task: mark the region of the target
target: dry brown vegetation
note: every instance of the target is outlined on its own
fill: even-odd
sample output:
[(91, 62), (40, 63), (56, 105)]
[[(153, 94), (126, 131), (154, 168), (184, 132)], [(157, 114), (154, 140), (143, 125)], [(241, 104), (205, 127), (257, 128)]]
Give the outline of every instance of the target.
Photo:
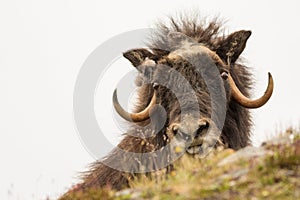
[(116, 199), (120, 200), (135, 199), (200, 199), (294, 199), (300, 199), (300, 131), (295, 129), (288, 129), (283, 133), (269, 141), (264, 143), (261, 147), (249, 147), (236, 151), (229, 149), (219, 149), (212, 152), (204, 159), (199, 159), (188, 156), (184, 156), (174, 164), (175, 170), (161, 181), (151, 180), (145, 177), (134, 180), (130, 183), (131, 188), (122, 190), (117, 192), (108, 188), (104, 188), (100, 190), (90, 190), (83, 192), (72, 193), (62, 199), (66, 200), (70, 199), (74, 200), (79, 199)]

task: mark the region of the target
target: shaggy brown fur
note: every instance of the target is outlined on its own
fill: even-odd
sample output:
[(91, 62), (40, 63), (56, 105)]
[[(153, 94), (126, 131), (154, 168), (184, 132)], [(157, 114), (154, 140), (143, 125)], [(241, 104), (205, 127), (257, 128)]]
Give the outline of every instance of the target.
[[(166, 56), (177, 48), (176, 44), (168, 42), (167, 34), (176, 31), (186, 35), (207, 47), (218, 54), (226, 64), (230, 56), (230, 65), (228, 70), (235, 81), (236, 85), (245, 96), (249, 96), (252, 83), (251, 75), (247, 67), (237, 61), (245, 46), (247, 40), (250, 35), (245, 35), (245, 31), (237, 32), (225, 37), (221, 28), (221, 24), (216, 20), (206, 23), (196, 20), (182, 19), (176, 20), (172, 17), (169, 25), (162, 24), (158, 25), (158, 32), (154, 34), (148, 46), (151, 52), (145, 49), (131, 50), (123, 55), (131, 61), (134, 66), (138, 66), (147, 58), (156, 61), (156, 66), (142, 68), (138, 68), (141, 72), (136, 82), (140, 86), (145, 79), (152, 80), (165, 78), (169, 79), (168, 74), (157, 76), (160, 65), (167, 65), (176, 70), (187, 79), (195, 91), (198, 99), (199, 107), (202, 116), (210, 118), (212, 111), (211, 99), (205, 83), (199, 72), (195, 71), (186, 60), (173, 58)], [(180, 112), (180, 107), (174, 94), (167, 88), (159, 85), (156, 90), (157, 92), (157, 103), (165, 108), (167, 120), (163, 128), (157, 134), (153, 134), (153, 130), (159, 129), (155, 125), (160, 121), (164, 113), (157, 111), (152, 119), (154, 125), (149, 130), (137, 131), (137, 126), (144, 126), (149, 123), (149, 120), (133, 124), (118, 147), (126, 151), (139, 153), (150, 152), (164, 148), (168, 141), (169, 136), (167, 132), (169, 124), (179, 120)], [(237, 149), (244, 147), (250, 144), (250, 131), (251, 121), (249, 111), (245, 108), (241, 106), (230, 97), (230, 91), (225, 80), (224, 82), (226, 93), (225, 97), (227, 107), (225, 123), (223, 127), (219, 127), (222, 131), (220, 138), (223, 144), (230, 148)], [(77, 189), (83, 190), (90, 187), (100, 188), (108, 185), (117, 190), (128, 186), (128, 181), (137, 175), (134, 173), (118, 171), (107, 166), (102, 163), (116, 163), (120, 165), (134, 159), (130, 158), (125, 158), (123, 153), (115, 149), (102, 160), (94, 163), (89, 171), (84, 174), (83, 181)], [(153, 89), (151, 85), (143, 85), (139, 91), (138, 100), (135, 111), (137, 112), (143, 110), (149, 103), (153, 94)], [(185, 99), (184, 105), (193, 113), (193, 107), (189, 107), (189, 100)], [(185, 89), (181, 87), (175, 88), (184, 96)], [(147, 163), (153, 167), (156, 163)], [(143, 136), (147, 135), (147, 138), (133, 136)], [(181, 83), (175, 82), (179, 86)]]

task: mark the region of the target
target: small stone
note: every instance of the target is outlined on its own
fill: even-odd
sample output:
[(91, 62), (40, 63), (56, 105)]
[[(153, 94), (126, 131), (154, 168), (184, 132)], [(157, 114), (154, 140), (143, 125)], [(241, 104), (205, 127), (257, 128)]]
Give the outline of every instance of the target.
[(232, 187), (236, 185), (236, 182), (234, 181), (230, 181), (229, 184), (230, 187)]

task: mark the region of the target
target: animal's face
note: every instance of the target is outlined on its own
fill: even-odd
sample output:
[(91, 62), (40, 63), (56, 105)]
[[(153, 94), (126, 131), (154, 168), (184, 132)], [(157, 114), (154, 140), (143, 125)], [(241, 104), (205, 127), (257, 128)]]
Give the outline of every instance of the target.
[[(183, 43), (184, 47), (180, 47), (158, 61), (153, 72), (152, 81), (159, 84), (155, 89), (158, 97), (157, 102), (165, 108), (167, 115), (167, 126), (166, 133), (170, 139), (183, 140), (190, 147), (186, 149), (190, 153), (199, 152), (199, 148), (207, 140), (211, 140), (212, 146), (218, 140), (217, 133), (211, 137), (207, 137), (208, 130), (217, 130), (216, 121), (212, 120), (212, 112), (217, 111), (213, 104), (221, 104), (218, 106), (223, 106), (223, 110), (226, 110), (227, 103), (229, 99), (230, 93), (229, 87), (227, 82), (221, 78), (221, 73), (229, 70), (227, 66), (212, 59), (209, 49), (200, 44), (188, 43)], [(217, 99), (213, 98), (210, 91), (212, 88), (216, 91), (212, 91), (217, 95)]]
[(251, 32), (247, 31), (240, 31), (232, 34), (225, 38), (215, 40), (214, 46), (209, 46), (199, 43), (188, 37), (180, 33), (170, 33), (167, 40), (168, 44), (168, 49), (138, 49), (130, 50), (124, 53), (125, 57), (130, 60), (140, 73), (138, 80), (138, 85), (144, 85), (141, 90), (139, 95), (143, 109), (138, 109), (139, 113), (128, 113), (121, 108), (114, 93), (114, 104), (116, 109), (121, 116), (129, 121), (140, 122), (148, 119), (151, 107), (155, 104), (159, 104), (165, 109), (166, 115), (166, 123), (163, 131), (167, 134), (169, 139), (176, 138), (182, 139), (188, 142), (189, 146), (186, 150), (190, 153), (198, 153), (202, 145), (213, 146), (219, 135), (216, 135), (207, 138), (208, 130), (215, 132), (220, 131), (225, 116), (228, 103), (233, 100), (238, 102), (241, 106), (252, 108), (262, 106), (271, 96), (273, 87), (271, 78), (266, 95), (257, 100), (251, 100), (242, 95), (236, 86), (232, 77), (231, 78), (232, 67), (244, 49)]

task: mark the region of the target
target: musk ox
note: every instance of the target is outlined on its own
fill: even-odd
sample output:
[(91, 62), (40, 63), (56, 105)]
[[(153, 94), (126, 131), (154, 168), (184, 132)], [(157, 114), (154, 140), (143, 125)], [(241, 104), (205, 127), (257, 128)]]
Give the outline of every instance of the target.
[(254, 100), (249, 98), (252, 85), (252, 76), (247, 66), (242, 63), (239, 58), (252, 32), (244, 30), (238, 31), (228, 35), (224, 34), (221, 24), (216, 19), (206, 23), (197, 19), (178, 18), (178, 20), (171, 18), (169, 24), (159, 24), (157, 30), (151, 37), (146, 48), (132, 49), (122, 54), (139, 72), (136, 82), (139, 87), (138, 96), (135, 107), (135, 112), (131, 113), (124, 110), (119, 104), (116, 90), (113, 96), (114, 106), (118, 114), (129, 122), (131, 126), (118, 146), (102, 160), (94, 162), (89, 171), (84, 174), (82, 183), (78, 185), (77, 189), (99, 188), (108, 185), (117, 190), (127, 186), (130, 179), (141, 173), (149, 174), (156, 170), (165, 169), (169, 171), (172, 167), (172, 161), (177, 158), (177, 154), (183, 153), (192, 154), (202, 154), (207, 153), (207, 149), (216, 145), (222, 145), (234, 149), (239, 149), (250, 144), (250, 136), (251, 120), (249, 109), (263, 106), (271, 97), (273, 89), (273, 80), (270, 72), (267, 90), (263, 96)]

